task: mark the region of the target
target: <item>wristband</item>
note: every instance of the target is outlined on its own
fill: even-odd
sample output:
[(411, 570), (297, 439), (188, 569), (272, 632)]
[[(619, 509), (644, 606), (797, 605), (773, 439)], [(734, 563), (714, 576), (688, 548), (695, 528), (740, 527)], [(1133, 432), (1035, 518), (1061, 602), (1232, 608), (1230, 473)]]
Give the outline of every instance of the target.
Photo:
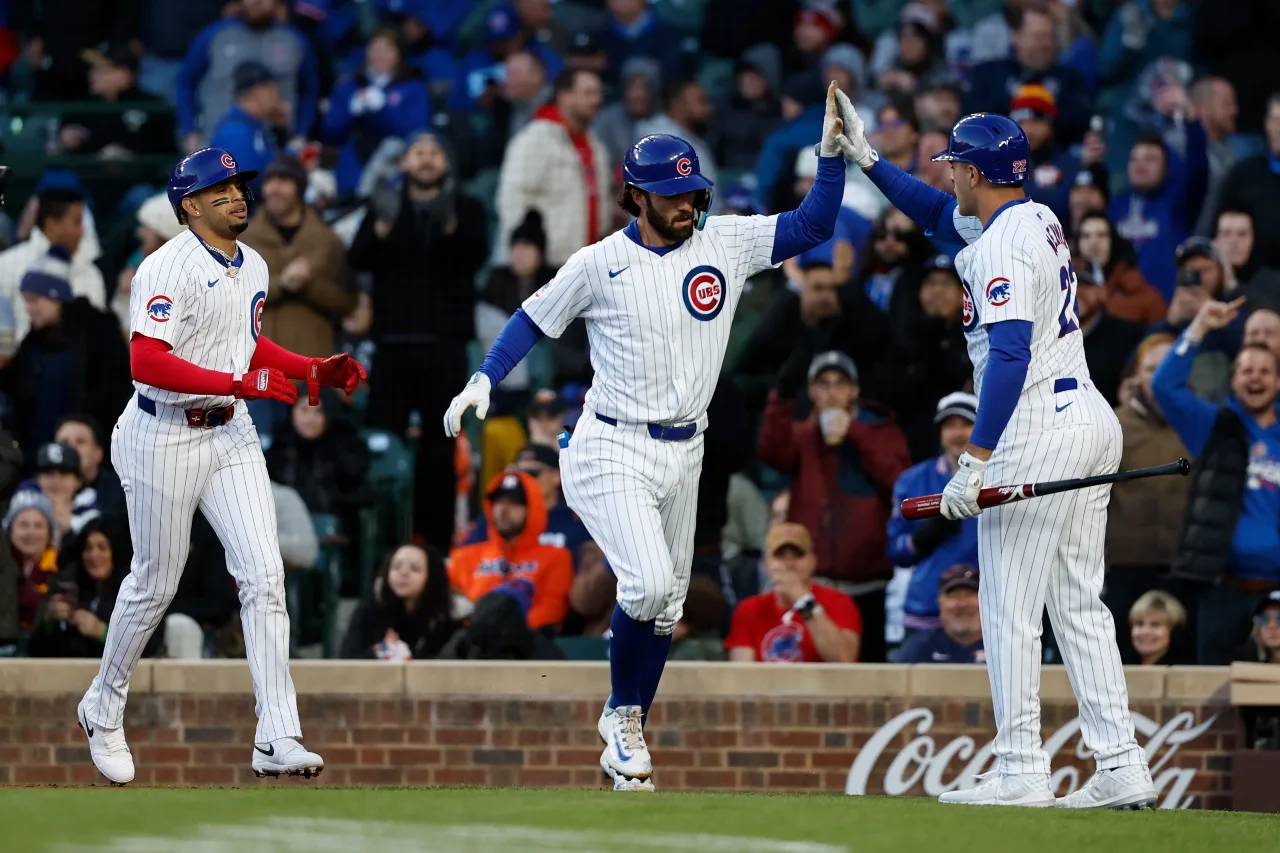
[(235, 373), (232, 377), (231, 388), (231, 395), (237, 399), (243, 399), (243, 374), (239, 373)]

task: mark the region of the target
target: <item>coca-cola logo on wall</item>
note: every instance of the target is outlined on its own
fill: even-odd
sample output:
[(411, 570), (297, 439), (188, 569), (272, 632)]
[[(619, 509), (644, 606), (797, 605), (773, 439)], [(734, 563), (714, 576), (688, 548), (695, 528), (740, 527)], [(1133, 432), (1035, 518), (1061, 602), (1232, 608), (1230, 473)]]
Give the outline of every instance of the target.
[[(926, 707), (904, 711), (879, 728), (858, 754), (848, 774), (845, 793), (849, 795), (866, 795), (876, 767), (887, 748), (903, 733), (914, 728), (914, 737), (894, 756), (881, 781), (884, 795), (904, 795), (921, 783), (924, 794), (933, 797), (954, 789), (973, 787), (979, 774), (991, 769), (993, 744), (990, 740), (979, 748), (972, 736), (960, 735), (939, 747), (930, 733), (935, 714)], [(1198, 725), (1192, 712), (1181, 712), (1161, 725), (1137, 712), (1132, 714), (1137, 734), (1146, 740), (1145, 751), (1155, 785), (1160, 793), (1159, 808), (1170, 809), (1188, 808), (1195, 799), (1186, 793), (1197, 770), (1174, 766), (1172, 760), (1182, 745), (1191, 742), (1209, 729), (1217, 718), (1216, 714)], [(1080, 722), (1078, 716), (1044, 740), (1043, 747), (1052, 760), (1075, 737), (1075, 758), (1089, 761), (1092, 757), (1079, 736)], [(1066, 765), (1055, 771), (1051, 780), (1057, 795), (1063, 796), (1080, 788), (1093, 771)], [(966, 762), (955, 778), (945, 779), (944, 774), (953, 759)]]

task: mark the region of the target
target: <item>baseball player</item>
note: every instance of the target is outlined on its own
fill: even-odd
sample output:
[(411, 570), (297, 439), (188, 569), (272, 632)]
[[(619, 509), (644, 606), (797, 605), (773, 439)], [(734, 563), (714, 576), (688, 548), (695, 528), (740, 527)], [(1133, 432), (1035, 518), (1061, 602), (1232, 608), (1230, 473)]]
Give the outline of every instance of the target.
[[(969, 443), (942, 495), (942, 515), (953, 520), (978, 515), (977, 497), (984, 483), (1009, 484), (1100, 475), (1117, 471), (1122, 446), (1120, 424), (1089, 378), (1076, 307), (1076, 282), (1064, 229), (1050, 209), (1026, 197), (1022, 185), (1028, 166), (1030, 144), (1019, 126), (1002, 115), (966, 115), (952, 129), (948, 149), (932, 159), (950, 163), (955, 189), (954, 199), (898, 170), (871, 149), (853, 106), (842, 100), (847, 156), (859, 164), (890, 201), (939, 241), (964, 245), (954, 261), (963, 283), (963, 318), (979, 407)], [(943, 803), (1054, 806), (1049, 757), (1041, 746), (1039, 697), (1042, 617), (1046, 604), (1081, 711), (1084, 742), (1095, 752), (1098, 770), (1082, 789), (1056, 802), (1063, 807), (1147, 808), (1157, 799), (1147, 761), (1135, 737), (1112, 617), (1099, 598), (1103, 580), (1103, 543), (1110, 486), (1101, 486), (989, 509), (979, 517), (980, 607), (997, 730), (994, 772), (974, 788), (943, 793)]]
[(317, 405), (320, 384), (353, 392), (366, 373), (345, 354), (321, 360), (295, 355), (259, 335), (270, 274), (260, 254), (236, 241), (248, 225), (248, 183), (257, 173), (239, 169), (230, 152), (211, 147), (181, 159), (171, 172), (167, 193), (177, 218), (191, 227), (145, 259), (133, 279), (130, 298), (131, 366), (136, 392), (114, 427), (110, 450), (124, 489), (134, 549), (130, 572), (122, 583), (106, 639), (100, 669), (79, 705), (78, 722), (87, 734), (95, 767), (115, 785), (134, 779), (134, 765), (122, 728), (130, 675), (174, 595), (188, 554), (193, 516), (200, 508), (225, 546), (228, 566), (238, 585), (247, 657), (253, 681), (258, 721), (251, 766), (257, 775), (317, 775), (324, 761), (298, 743), (301, 731), (288, 664), (289, 628), (272, 492), (258, 437), (242, 400), (263, 399), (292, 403), (298, 395), (291, 380), (306, 380), (312, 405)]
[(526, 300), (500, 334), (483, 363), (443, 416), (447, 434), (457, 435), (464, 411), (472, 406), (484, 418), (492, 389), (544, 334), (557, 338), (575, 317), (585, 318), (595, 376), (571, 442), (564, 437), (560, 463), (564, 496), (602, 548), (617, 579), (617, 604), (611, 622), (611, 695), (597, 726), (606, 744), (600, 763), (619, 791), (651, 791), (652, 761), (642, 733), (643, 719), (655, 695), (690, 580), (696, 501), (708, 420), (706, 412), (717, 382), (734, 314), (746, 279), (832, 237), (844, 184), (844, 167), (836, 137), (841, 132), (832, 83), (828, 92), (817, 181), (797, 210), (775, 216), (708, 216), (713, 183), (701, 175), (697, 154), (688, 142), (666, 134), (644, 137), (623, 158), (624, 188), (618, 203), (637, 219), (622, 230), (575, 253), (552, 280)]

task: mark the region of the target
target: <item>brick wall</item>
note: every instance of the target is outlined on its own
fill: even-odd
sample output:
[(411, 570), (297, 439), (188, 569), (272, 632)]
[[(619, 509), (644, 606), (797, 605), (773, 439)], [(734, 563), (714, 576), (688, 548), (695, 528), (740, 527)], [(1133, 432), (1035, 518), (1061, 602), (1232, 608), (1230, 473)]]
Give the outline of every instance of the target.
[[(957, 738), (969, 737), (979, 749), (995, 734), (989, 701), (970, 694), (985, 690), (985, 674), (976, 667), (957, 683), (954, 671), (945, 673), (930, 696), (919, 691), (929, 685), (905, 667), (866, 668), (882, 686), (868, 688), (857, 667), (827, 667), (829, 678), (779, 685), (774, 673), (758, 670), (757, 695), (733, 695), (720, 667), (701, 666), (673, 675), (674, 689), (655, 705), (647, 735), (663, 789), (844, 791), (854, 760), (868, 748), (880, 751), (863, 776), (867, 793), (927, 793), (924, 780), (937, 773), (945, 785), (966, 767)], [(594, 728), (604, 693), (596, 692), (602, 669), (593, 666), (587, 683), (562, 670), (538, 690), (528, 689), (537, 673), (507, 665), (510, 679), (491, 669), (451, 670), (444, 684), (428, 670), (422, 677), (443, 695), (416, 695), (408, 688), (387, 690), (385, 669), (362, 669), (359, 676), (392, 695), (370, 695), (349, 677), (330, 681), (302, 676), (306, 665), (298, 665), (299, 707), (309, 745), (325, 755), (327, 766), (319, 784), (598, 786), (600, 745)], [(208, 682), (209, 669), (166, 679), (185, 689), (169, 692), (156, 676), (150, 690), (132, 690), (125, 728), (138, 766), (137, 782), (158, 784), (285, 784), (253, 777), (249, 767), (254, 729), (252, 694), (228, 689), (242, 680), (238, 673)], [(41, 690), (31, 686), (40, 674), (27, 672), (23, 689), (6, 689), (6, 672), (0, 667), (0, 784), (80, 784), (98, 781), (74, 715), (81, 690), (69, 691), (55, 678)], [(1237, 746), (1236, 718), (1217, 695), (1171, 698), (1163, 675), (1159, 697), (1135, 699), (1134, 709), (1163, 728), (1152, 764), (1170, 756), (1156, 775), (1171, 774), (1197, 805), (1222, 808), (1230, 804), (1229, 752)], [(1074, 702), (1050, 692), (1043, 703), (1046, 739), (1076, 718)], [(1054, 768), (1077, 767), (1077, 785), (1093, 769), (1076, 757), (1079, 735), (1071, 731), (1055, 750)], [(883, 727), (913, 708), (918, 712), (891, 735)], [(1179, 736), (1212, 719), (1213, 723), (1187, 743), (1175, 744)], [(882, 692), (890, 695), (837, 697), (842, 683), (848, 693)], [(593, 694), (592, 698), (555, 699), (554, 692)], [(909, 689), (888, 694), (900, 675)], [(883, 747), (868, 746), (879, 731)]]

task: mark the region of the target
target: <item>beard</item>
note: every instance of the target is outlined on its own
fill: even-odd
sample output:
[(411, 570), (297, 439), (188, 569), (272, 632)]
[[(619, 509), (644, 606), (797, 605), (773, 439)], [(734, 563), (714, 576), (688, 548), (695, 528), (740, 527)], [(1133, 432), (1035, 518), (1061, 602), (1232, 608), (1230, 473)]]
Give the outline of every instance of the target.
[(248, 220), (244, 221), (238, 221), (230, 223), (229, 222), (228, 229), (232, 235), (237, 235), (242, 233), (248, 228)]
[(445, 174), (442, 174), (432, 177), (421, 176), (417, 174), (409, 174), (409, 181), (414, 189), (422, 191), (442, 188), (445, 180)]
[(685, 240), (692, 236), (694, 219), (692, 218), (678, 220), (673, 222), (663, 220), (651, 209), (647, 209), (644, 214), (646, 222), (662, 239), (672, 242)]

